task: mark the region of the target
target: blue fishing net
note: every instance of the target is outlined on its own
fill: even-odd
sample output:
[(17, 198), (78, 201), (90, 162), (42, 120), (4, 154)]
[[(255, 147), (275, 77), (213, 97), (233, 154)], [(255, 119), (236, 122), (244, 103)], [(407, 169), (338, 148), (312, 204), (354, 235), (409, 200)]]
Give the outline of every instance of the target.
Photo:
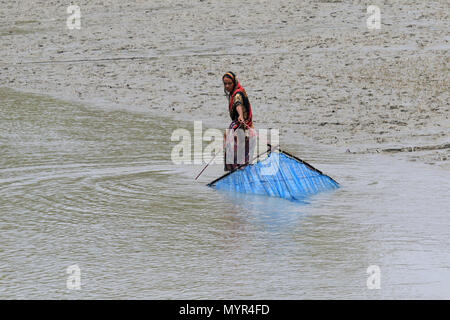
[(228, 191), (270, 196), (283, 198), (291, 200), (299, 200), (303, 199), (307, 196), (321, 192), (338, 188), (339, 184), (328, 176), (299, 159), (286, 154), (283, 152), (270, 152), (267, 158), (254, 164), (245, 166), (210, 183), (209, 186), (214, 187), (219, 190), (224, 190)]

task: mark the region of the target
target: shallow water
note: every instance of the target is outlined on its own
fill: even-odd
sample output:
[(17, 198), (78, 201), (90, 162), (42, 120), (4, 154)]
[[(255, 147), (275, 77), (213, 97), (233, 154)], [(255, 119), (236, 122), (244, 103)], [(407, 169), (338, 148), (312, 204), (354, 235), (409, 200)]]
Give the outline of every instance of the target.
[[(450, 298), (450, 282), (448, 170), (406, 161), (392, 156), (339, 153), (335, 150), (300, 142), (284, 144), (283, 148), (299, 156), (339, 181), (343, 187), (333, 192), (320, 194), (301, 203), (272, 198), (218, 192), (204, 185), (222, 173), (219, 164), (207, 169), (198, 181), (193, 181), (201, 166), (174, 166), (169, 159), (174, 142), (169, 141), (175, 128), (192, 129), (192, 123), (159, 119), (149, 114), (117, 110), (111, 111), (66, 103), (42, 96), (31, 95), (0, 88), (2, 111), (0, 118), (0, 298), (61, 299), (378, 299)], [(77, 264), (81, 272), (81, 290), (67, 290), (67, 267)], [(366, 269), (371, 265), (379, 265), (381, 272), (381, 289), (368, 290)]]

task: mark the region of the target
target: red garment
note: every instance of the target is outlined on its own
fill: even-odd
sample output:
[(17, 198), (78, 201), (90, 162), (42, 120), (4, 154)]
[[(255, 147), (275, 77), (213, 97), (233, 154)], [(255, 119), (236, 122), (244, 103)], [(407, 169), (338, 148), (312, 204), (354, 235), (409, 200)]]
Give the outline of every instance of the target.
[(242, 107), (248, 108), (247, 109), (247, 119), (244, 121), (246, 125), (245, 126), (244, 130), (249, 128), (253, 128), (252, 118), (252, 114), (250, 102), (249, 103), (248, 97), (245, 90), (236, 79), (236, 85), (233, 92), (230, 97), (229, 104), (229, 110), (230, 114), (233, 107), (234, 99), (235, 95), (239, 92), (243, 94), (244, 100), (244, 104), (247, 104)]

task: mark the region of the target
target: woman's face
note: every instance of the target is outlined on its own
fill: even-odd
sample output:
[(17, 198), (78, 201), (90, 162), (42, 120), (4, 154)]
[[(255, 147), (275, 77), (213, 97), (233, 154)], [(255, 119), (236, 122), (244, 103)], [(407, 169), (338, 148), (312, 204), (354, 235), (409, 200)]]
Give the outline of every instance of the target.
[(224, 88), (227, 92), (231, 93), (231, 92), (233, 88), (233, 82), (230, 78), (226, 77), (223, 80)]

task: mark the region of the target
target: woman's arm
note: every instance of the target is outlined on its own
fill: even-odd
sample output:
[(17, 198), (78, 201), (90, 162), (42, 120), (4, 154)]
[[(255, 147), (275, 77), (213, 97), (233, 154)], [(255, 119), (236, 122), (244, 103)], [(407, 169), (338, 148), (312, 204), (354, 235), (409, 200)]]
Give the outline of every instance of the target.
[(242, 105), (238, 105), (236, 108), (237, 111), (239, 116), (238, 119), (239, 122), (243, 123), (244, 121), (244, 117)]
[(241, 95), (240, 94), (236, 94), (234, 98), (234, 105), (238, 114), (238, 121), (242, 123), (245, 119), (244, 114), (243, 100)]

